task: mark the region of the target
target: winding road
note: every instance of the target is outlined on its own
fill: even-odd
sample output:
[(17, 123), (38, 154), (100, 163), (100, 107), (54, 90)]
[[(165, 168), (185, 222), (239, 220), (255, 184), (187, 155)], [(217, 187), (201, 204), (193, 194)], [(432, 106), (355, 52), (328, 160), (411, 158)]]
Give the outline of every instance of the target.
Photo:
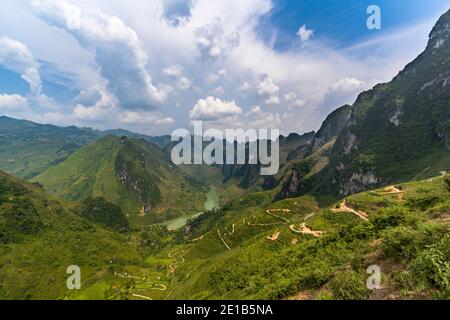
[(346, 205), (346, 201), (344, 200), (340, 205), (340, 207), (338, 208), (332, 208), (331, 211), (336, 213), (340, 213), (345, 212), (351, 213), (357, 216), (363, 220), (368, 221), (368, 214), (362, 211), (357, 211), (351, 208)]

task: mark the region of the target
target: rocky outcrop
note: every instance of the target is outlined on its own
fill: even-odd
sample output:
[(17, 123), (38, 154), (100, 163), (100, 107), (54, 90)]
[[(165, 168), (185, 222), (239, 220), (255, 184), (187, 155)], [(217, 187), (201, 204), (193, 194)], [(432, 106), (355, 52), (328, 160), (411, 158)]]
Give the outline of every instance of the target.
[(364, 191), (370, 188), (375, 186), (381, 182), (379, 178), (372, 172), (361, 173), (359, 172), (354, 172), (342, 185), (341, 183), (340, 194), (342, 196), (348, 196), (348, 195)]

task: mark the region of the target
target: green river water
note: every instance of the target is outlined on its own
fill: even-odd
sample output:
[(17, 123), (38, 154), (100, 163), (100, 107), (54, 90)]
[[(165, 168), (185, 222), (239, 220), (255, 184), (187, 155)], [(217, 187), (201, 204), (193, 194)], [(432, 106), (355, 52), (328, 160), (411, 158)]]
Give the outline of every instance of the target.
[[(164, 223), (168, 228), (170, 230), (176, 230), (181, 228), (185, 226), (189, 219), (192, 219), (197, 217), (201, 215), (203, 212), (185, 216), (177, 218), (178, 219), (171, 220)], [(206, 196), (207, 196), (206, 203), (205, 201), (204, 207), (206, 211), (209, 211), (219, 207), (219, 198), (216, 187), (212, 186)]]

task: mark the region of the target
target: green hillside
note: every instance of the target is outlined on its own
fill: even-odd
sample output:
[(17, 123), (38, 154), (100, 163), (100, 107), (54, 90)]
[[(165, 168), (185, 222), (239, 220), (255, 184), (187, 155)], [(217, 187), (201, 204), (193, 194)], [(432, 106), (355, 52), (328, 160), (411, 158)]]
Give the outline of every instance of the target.
[[(430, 177), (450, 169), (450, 92), (449, 88), (450, 62), (450, 10), (440, 18), (430, 35), (429, 43), (425, 51), (394, 78), (391, 82), (377, 85), (373, 89), (360, 94), (353, 106), (344, 106), (330, 115), (317, 133), (310, 151), (297, 157), (296, 162), (284, 175), (282, 196), (296, 196), (314, 191), (318, 194), (330, 194), (341, 197), (358, 192), (398, 182)], [(321, 155), (316, 151), (328, 144), (328, 152)]]
[(74, 127), (63, 128), (51, 125), (42, 125), (23, 120), (17, 120), (2, 116), (0, 119), (0, 170), (6, 171), (19, 177), (29, 179), (43, 172), (48, 168), (61, 162), (84, 144), (92, 142), (98, 138), (98, 133), (90, 129), (82, 129)]
[(0, 299), (63, 299), (68, 292), (66, 285), (66, 268), (72, 265), (80, 266), (82, 273), (82, 286), (89, 286), (101, 279), (107, 270), (118, 266), (137, 262), (141, 259), (136, 246), (131, 242), (129, 234), (121, 234), (102, 228), (99, 224), (91, 223), (78, 215), (71, 210), (72, 205), (49, 196), (38, 186), (20, 181), (6, 174), (0, 172)]
[[(171, 285), (174, 289), (168, 297), (176, 298), (213, 299), (276, 299), (290, 297), (353, 299), (376, 298), (375, 294), (391, 295), (397, 298), (441, 297), (450, 298), (450, 267), (448, 263), (450, 242), (449, 214), (450, 206), (449, 179), (447, 175), (447, 184), (442, 178), (398, 185), (393, 189), (382, 189), (355, 195), (345, 199), (346, 206), (367, 216), (365, 220), (351, 212), (332, 212), (332, 208), (341, 207), (341, 202), (329, 207), (321, 207), (313, 197), (302, 197), (269, 204), (264, 206), (242, 205), (246, 200), (238, 200), (222, 212), (209, 213), (210, 217), (201, 217), (199, 222), (194, 221), (190, 228), (192, 243), (178, 249), (183, 251), (184, 262), (175, 272)], [(365, 285), (367, 266), (378, 264), (383, 272), (383, 291), (378, 293), (368, 291)], [(209, 226), (203, 231), (203, 225)]]
[(76, 200), (80, 201), (92, 197), (103, 197), (121, 207), (131, 221), (138, 223), (154, 223), (172, 219), (181, 216), (200, 212), (204, 210), (203, 206), (206, 199), (207, 185), (202, 185), (191, 182), (185, 173), (171, 164), (170, 159), (165, 153), (154, 145), (143, 140), (137, 140), (121, 137), (108, 136), (95, 143), (86, 146), (78, 150), (65, 161), (47, 170), (32, 180), (42, 184), (47, 191), (53, 194), (58, 195), (68, 200)]
[(39, 124), (30, 121), (13, 119), (5, 116), (0, 116), (0, 170), (7, 172), (21, 178), (29, 180), (43, 172), (47, 169), (60, 163), (77, 150), (83, 146), (109, 135), (118, 136), (118, 137), (125, 136), (137, 139), (144, 139), (157, 145), (162, 149), (170, 141), (170, 137), (165, 136), (161, 137), (151, 137), (121, 129), (115, 130), (99, 131), (88, 128), (68, 127), (60, 127), (52, 125)]
[[(271, 195), (266, 192), (242, 196), (222, 209), (208, 212), (191, 221), (185, 229), (169, 237), (163, 232), (156, 236), (154, 228), (150, 237), (158, 245), (141, 264), (122, 266), (121, 273), (131, 281), (119, 287), (129, 299), (412, 299), (450, 299), (450, 267), (448, 263), (450, 238), (449, 216), (450, 212), (450, 177), (446, 176), (417, 182), (406, 183), (351, 196), (330, 206), (321, 206), (315, 197), (307, 196), (275, 202), (270, 201)], [(381, 290), (368, 290), (366, 286), (367, 275), (366, 270), (371, 265), (378, 265), (382, 271)], [(89, 297), (89, 292), (97, 287), (96, 283), (92, 288), (86, 288), (77, 294), (83, 297)], [(140, 235), (148, 243), (149, 234), (144, 232)]]

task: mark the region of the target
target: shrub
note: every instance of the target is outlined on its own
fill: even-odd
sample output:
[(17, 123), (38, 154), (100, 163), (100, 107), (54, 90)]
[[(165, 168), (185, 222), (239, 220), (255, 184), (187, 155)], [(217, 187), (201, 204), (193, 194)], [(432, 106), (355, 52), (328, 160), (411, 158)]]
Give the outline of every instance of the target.
[(369, 298), (370, 291), (366, 285), (366, 279), (361, 275), (355, 272), (351, 271), (346, 271), (336, 275), (336, 276), (330, 283), (331, 290), (335, 299), (344, 300), (363, 300)]
[(446, 296), (450, 299), (450, 263), (449, 259), (450, 253), (450, 233), (447, 233), (445, 237), (438, 243), (430, 246), (419, 254), (415, 260), (410, 264), (410, 269), (414, 275), (425, 280), (433, 287), (441, 291)]
[(386, 208), (388, 209), (383, 209), (379, 211), (375, 214), (370, 217), (370, 221), (378, 231), (383, 230), (390, 227), (396, 227), (400, 225), (405, 222), (405, 218), (408, 213), (407, 209), (401, 208)]
[(413, 210), (417, 210), (424, 211), (434, 206), (438, 203), (439, 203), (441, 199), (437, 196), (433, 195), (427, 195), (423, 196), (420, 196), (413, 198), (408, 199), (406, 205)]
[(415, 258), (419, 252), (425, 249), (427, 245), (430, 245), (439, 241), (445, 233), (447, 227), (432, 223), (423, 223), (415, 227), (405, 226), (401, 226), (385, 230), (382, 234), (383, 239), (382, 248), (386, 254), (395, 258), (402, 258), (409, 261)]
[(444, 182), (446, 183), (448, 191), (450, 191), (450, 174), (446, 174), (444, 177)]
[(128, 220), (127, 220), (120, 207), (112, 203), (101, 197), (97, 198), (89, 198), (83, 201), (82, 205), (79, 207), (77, 209), (78, 214), (83, 217), (92, 222), (97, 223), (109, 228), (122, 232), (128, 232), (129, 228)]

